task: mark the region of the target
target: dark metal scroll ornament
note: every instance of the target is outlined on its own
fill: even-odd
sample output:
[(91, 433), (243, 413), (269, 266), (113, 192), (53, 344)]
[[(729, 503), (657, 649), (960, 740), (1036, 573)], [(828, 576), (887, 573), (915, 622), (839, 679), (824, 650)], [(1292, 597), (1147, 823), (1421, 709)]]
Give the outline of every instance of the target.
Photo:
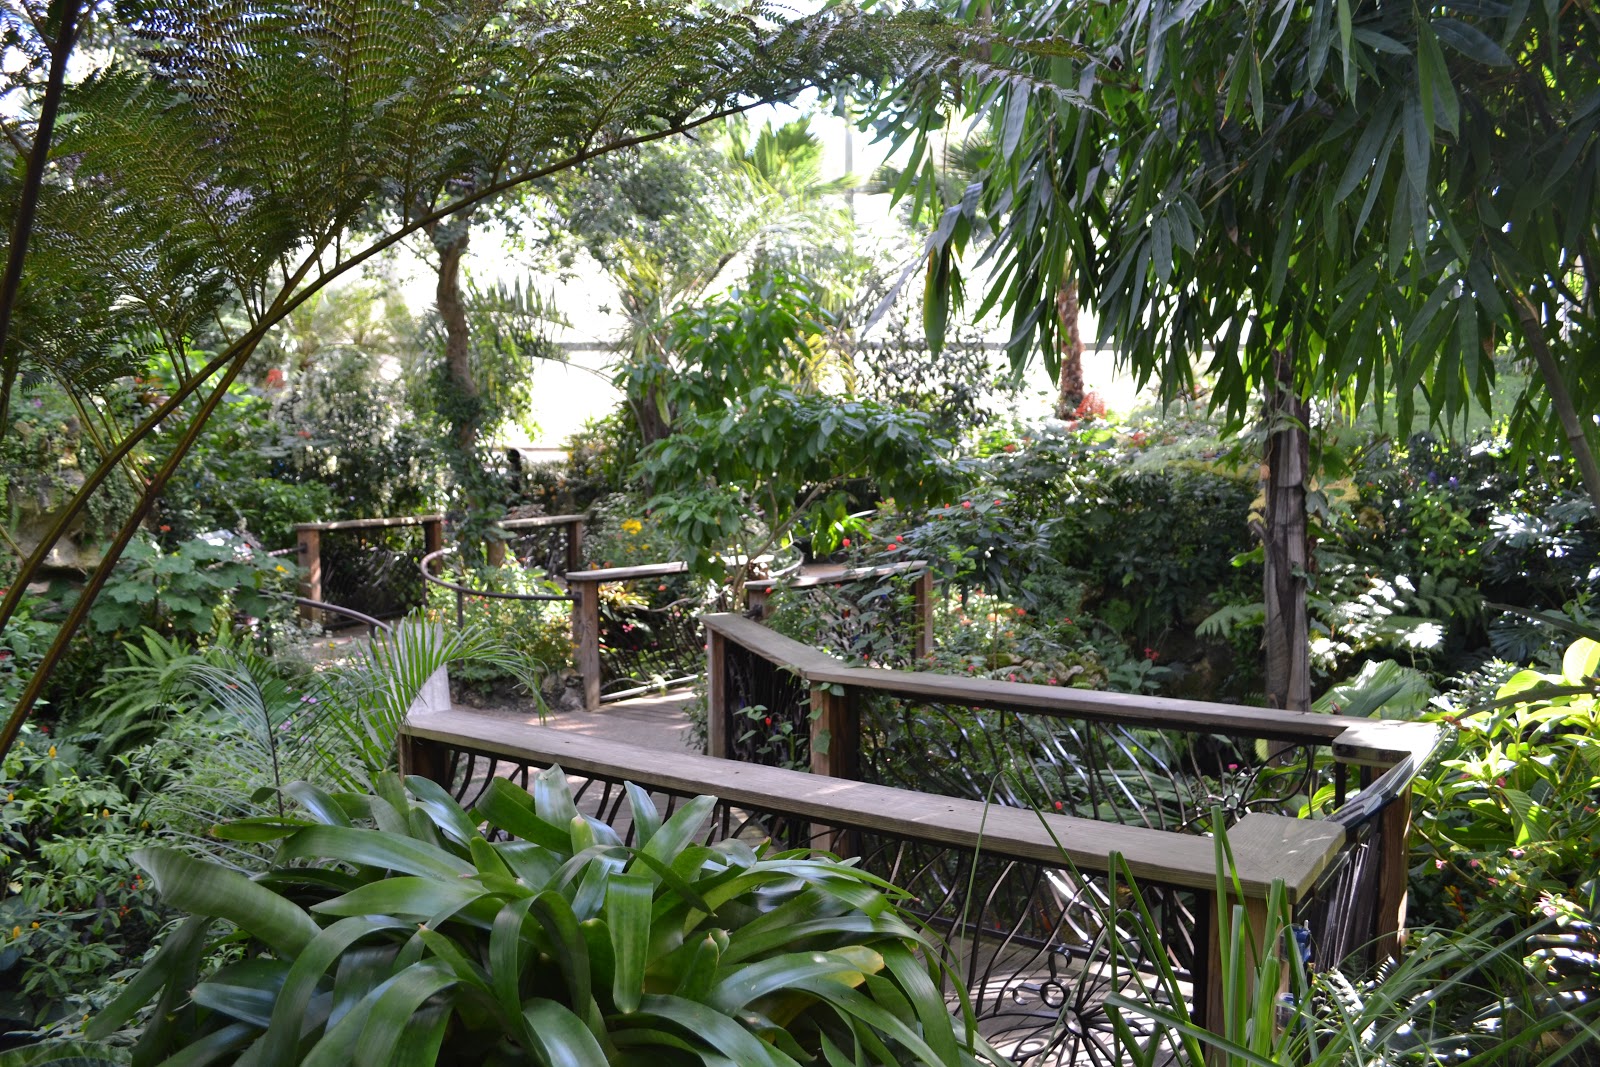
[(426, 603), (426, 590), (418, 567), (426, 549), (426, 533), (421, 525), (325, 530), (321, 533), (322, 599), (381, 619), (404, 615)]
[(729, 642), (724, 647), (724, 702), (729, 720), (724, 726), (730, 757), (748, 763), (804, 769), (810, 766), (810, 707), (808, 686), (795, 674), (778, 667), (742, 646)]
[(526, 527), (507, 531), (509, 535), (505, 543), (508, 555), (512, 556), (525, 568), (540, 570), (553, 577), (566, 575), (568, 555), (567, 545), (570, 534), (565, 525), (547, 525)]
[[(1038, 1067), (1086, 1064), (1114, 1067), (1128, 1061), (1105, 1001), (1113, 991), (1162, 1000), (1165, 995), (1151, 979), (1161, 956), (1186, 988), (1204, 987), (1196, 972), (1204, 957), (1207, 904), (1193, 891), (1148, 882), (1133, 890), (1106, 877), (1030, 861), (985, 855), (931, 841), (889, 835), (855, 826), (819, 823), (788, 812), (720, 802), (703, 832), (702, 843), (738, 838), (754, 848), (812, 847), (859, 856), (860, 867), (903, 888), (910, 896), (901, 906), (941, 939), (948, 966), (946, 992), (953, 1011), (958, 1004), (955, 983), (966, 989), (979, 1032), (1015, 1064)], [(443, 763), (447, 788), (467, 806), (477, 802), (494, 776), (528, 789), (533, 774), (548, 764), (448, 747)], [(629, 845), (635, 838), (621, 781), (600, 775), (568, 774), (578, 811), (610, 824)], [(1142, 906), (1155, 920), (1159, 940), (1141, 936), (1135, 916)], [(652, 795), (665, 815), (688, 796), (653, 789)], [(1157, 1063), (1170, 1058), (1157, 1049)], [(1146, 1030), (1144, 1040), (1162, 1040)]]
[(1303, 747), (1267, 755), (1251, 739), (1120, 726), (1007, 709), (1002, 710), (864, 694), (861, 703), (861, 779), (879, 784), (1166, 830), (1202, 832), (1208, 829), (1214, 809), (1221, 808), (1230, 823), (1251, 812), (1297, 815), (1322, 779), (1313, 748)]
[(704, 671), (705, 639), (697, 605), (684, 598), (659, 606), (602, 603), (600, 622), (601, 693), (605, 696), (654, 688), (667, 688), (688, 683)]

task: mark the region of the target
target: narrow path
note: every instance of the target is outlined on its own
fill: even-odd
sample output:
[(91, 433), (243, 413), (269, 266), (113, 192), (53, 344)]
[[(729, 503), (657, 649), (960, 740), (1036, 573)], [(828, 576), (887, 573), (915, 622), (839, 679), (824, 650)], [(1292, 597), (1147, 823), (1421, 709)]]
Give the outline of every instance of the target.
[(531, 702), (507, 702), (481, 707), (464, 700), (455, 705), (461, 710), (499, 716), (556, 730), (568, 731), (599, 739), (618, 741), (671, 753), (690, 752), (691, 723), (684, 709), (694, 698), (693, 691), (685, 689), (627, 699), (604, 705), (595, 713), (578, 710), (548, 712), (542, 721)]

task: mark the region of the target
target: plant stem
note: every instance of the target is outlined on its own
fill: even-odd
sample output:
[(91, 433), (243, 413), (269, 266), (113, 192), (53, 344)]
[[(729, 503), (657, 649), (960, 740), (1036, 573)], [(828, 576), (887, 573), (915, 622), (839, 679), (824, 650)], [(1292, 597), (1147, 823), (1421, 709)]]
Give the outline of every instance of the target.
[(61, 12), (61, 21), (51, 53), (51, 63), (37, 127), (28, 159), (21, 196), (13, 226), (6, 270), (0, 285), (0, 349), (3, 378), (0, 382), (0, 432), (4, 431), (8, 419), (11, 399), (21, 359), (9, 349), (9, 333), (12, 316), (19, 291), (26, 252), (31, 236), (43, 174), (53, 137), (53, 131), (65, 80), (67, 61), (76, 38), (79, 0), (68, 0)]
[(1600, 510), (1600, 468), (1557, 361), (1547, 344), (1538, 312), (1524, 291), (1514, 290), (1512, 294), (1525, 337), (1532, 352), (1580, 472), (1585, 489), (1596, 508)]
[(244, 366), (253, 350), (253, 346), (241, 351), (191, 422), (164, 464), (151, 481), (92, 575), (31, 677), (0, 734), (0, 760), (8, 752), (48, 679), (88, 614), (89, 609), (113, 571), (119, 558), (137, 532), (166, 483), (198, 438), (210, 416)]

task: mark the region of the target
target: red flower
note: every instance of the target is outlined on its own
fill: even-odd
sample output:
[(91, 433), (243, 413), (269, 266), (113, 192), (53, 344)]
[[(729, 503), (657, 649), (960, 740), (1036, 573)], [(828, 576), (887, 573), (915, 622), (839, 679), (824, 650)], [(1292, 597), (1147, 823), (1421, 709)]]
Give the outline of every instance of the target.
[(888, 551), (897, 551), (900, 546), (895, 543), (891, 543), (886, 546)]
[(1152, 648), (1148, 647), (1144, 649), (1144, 655), (1146, 659), (1153, 662), (1158, 658), (1159, 653)]
[(841, 543), (845, 548), (851, 547), (851, 540), (848, 538), (844, 538)]
[(163, 524), (159, 526), (159, 531), (163, 533), (170, 532), (171, 530), (171, 525)]
[(998, 498), (994, 500), (994, 505), (998, 506), (1003, 504), (1003, 499)]
[(769, 716), (764, 719), (764, 723), (767, 727), (771, 727), (772, 723), (772, 718)]
[(1058, 800), (1054, 802), (1054, 806), (1055, 810), (1060, 811), (1064, 808), (1063, 802)]
[(973, 505), (970, 501), (963, 501), (961, 506), (965, 509), (971, 509)]
[(283, 386), (285, 379), (285, 375), (281, 369), (275, 367), (268, 370), (265, 380), (266, 387), (274, 387)]

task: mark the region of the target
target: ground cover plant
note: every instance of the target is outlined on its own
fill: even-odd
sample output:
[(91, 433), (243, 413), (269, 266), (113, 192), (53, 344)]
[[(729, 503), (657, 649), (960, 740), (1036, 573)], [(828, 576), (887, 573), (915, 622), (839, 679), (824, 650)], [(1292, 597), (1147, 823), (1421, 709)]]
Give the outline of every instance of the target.
[[(708, 847), (695, 843), (715, 800), (698, 797), (664, 819), (643, 790), (628, 789), (633, 845), (574, 807), (562, 770), (539, 773), (531, 794), (496, 780), (471, 816), (429, 780), (382, 777), (372, 795), (325, 793), (307, 784), (291, 785), (296, 813), (224, 825), (223, 837), (280, 842), (272, 865), (254, 880), (172, 850), (146, 849), (135, 856), (165, 900), (191, 915), (158, 955), (88, 1027), (89, 1037), (109, 1037), (153, 998), (161, 1002), (139, 1037), (142, 1056), (182, 1051), (216, 1061), (323, 1063), (563, 1063), (728, 1062), (775, 1065), (830, 1060), (879, 1064), (976, 1065), (971, 1042), (946, 1009), (927, 942), (897, 913), (894, 889), (849, 864), (729, 839)], [(217, 918), (239, 927), (247, 956), (196, 982)]]

